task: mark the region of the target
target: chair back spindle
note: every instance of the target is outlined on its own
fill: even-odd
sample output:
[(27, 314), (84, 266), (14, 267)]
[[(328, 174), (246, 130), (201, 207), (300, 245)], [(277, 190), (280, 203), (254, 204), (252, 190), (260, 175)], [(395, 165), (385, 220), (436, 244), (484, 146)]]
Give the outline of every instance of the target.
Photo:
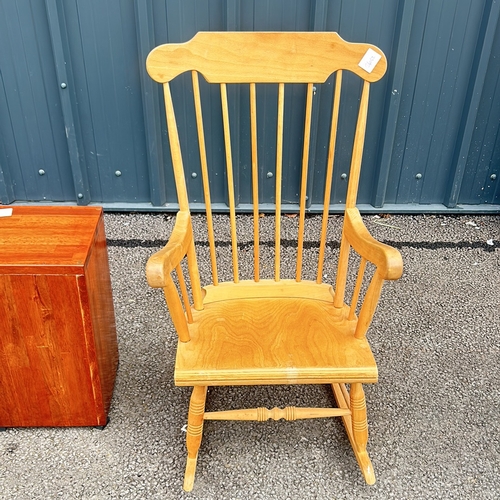
[(201, 100), (199, 84), (198, 72), (193, 70), (192, 76), (193, 91), (196, 119), (200, 158), (205, 206), (206, 211), (208, 236), (210, 252), (210, 257), (213, 283), (216, 287), (218, 284), (218, 277), (216, 257), (212, 212), (209, 177), (208, 170), (205, 139)]
[(336, 143), (340, 102), (342, 79), (342, 70), (338, 70), (336, 75), (334, 96), (332, 104), (332, 114), (328, 149), (327, 166), (324, 195), (321, 233), (320, 240), (317, 277), (316, 282), (321, 283), (323, 279), (323, 274), (324, 258), (326, 242), (329, 211), (329, 207), (331, 196), (331, 188), (333, 176), (335, 147)]
[(305, 219), (306, 197), (307, 179), (309, 159), (309, 153), (311, 126), (313, 87), (312, 83), (307, 84), (306, 108), (305, 115), (304, 136), (303, 147), (302, 168), (300, 192), (299, 215), (298, 241), (297, 248), (297, 255), (296, 276), (295, 278), (297, 282), (301, 282), (302, 264), (302, 258), (304, 238)]
[(234, 187), (233, 170), (229, 116), (227, 91), (227, 87), (225, 83), (220, 84), (223, 124), (226, 159), (227, 185), (229, 206), (230, 210), (230, 224), (232, 251), (233, 275), (234, 284), (239, 282), (238, 254), (237, 242), (236, 221)]
[(253, 213), (253, 226), (254, 230), (253, 234), (254, 246), (254, 281), (258, 282), (260, 278), (259, 231), (259, 197), (258, 174), (257, 132), (257, 115), (256, 92), (256, 87), (255, 83), (250, 83), (250, 118), (251, 140), (251, 153), (252, 175), (252, 191)]
[(346, 199), (346, 208), (354, 208), (356, 204), (360, 173), (365, 137), (368, 106), (370, 82), (365, 81), (363, 85), (356, 129), (354, 140), (353, 149), (350, 172), (350, 176)]
[(275, 273), (274, 277), (275, 281), (280, 281), (280, 261), (281, 239), (281, 205), (282, 183), (282, 169), (283, 147), (283, 132), (284, 110), (284, 83), (279, 83), (278, 92), (277, 132), (276, 159), (276, 172), (275, 179), (276, 179), (275, 196)]
[(186, 186), (182, 156), (179, 136), (172, 98), (170, 86), (167, 81), (164, 85), (164, 93), (167, 129), (170, 145), (174, 175), (179, 206), (180, 211), (189, 211), (188, 195)]

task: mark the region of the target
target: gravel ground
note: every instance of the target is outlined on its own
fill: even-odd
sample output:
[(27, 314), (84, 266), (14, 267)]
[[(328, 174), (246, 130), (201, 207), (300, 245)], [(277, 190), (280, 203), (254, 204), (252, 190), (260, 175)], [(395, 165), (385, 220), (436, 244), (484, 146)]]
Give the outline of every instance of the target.
[[(106, 499), (110, 498), (167, 499), (391, 499), (500, 499), (500, 420), (499, 415), (500, 307), (500, 219), (495, 216), (417, 216), (365, 217), (366, 224), (374, 236), (399, 248), (406, 266), (402, 279), (386, 284), (369, 336), (379, 369), (379, 384), (366, 386), (370, 438), (368, 448), (378, 480), (372, 487), (364, 484), (340, 419), (258, 423), (236, 422), (206, 422), (194, 489), (189, 495), (181, 491), (185, 460), (184, 433), (190, 390), (172, 384), (176, 337), (160, 291), (148, 288), (143, 272), (148, 257), (164, 243), (173, 226), (173, 216), (163, 214), (105, 214), (119, 343), (120, 363), (108, 426), (103, 431), (91, 428), (35, 429), (9, 429), (0, 434), (0, 499)], [(331, 405), (333, 397), (326, 386), (210, 389), (207, 409), (250, 406)], [(249, 216), (239, 216), (240, 232), (241, 278), (252, 277), (250, 238), (252, 221)], [(220, 278), (231, 278), (227, 216), (214, 217), (219, 240)], [(311, 243), (317, 239), (320, 217), (307, 217), (304, 278), (313, 277), (317, 248)], [(283, 277), (290, 273), (298, 219), (283, 217)], [(329, 219), (329, 244), (324, 274), (330, 279), (334, 275), (341, 219), (335, 215)], [(203, 282), (209, 282), (210, 277), (203, 216), (195, 215), (194, 224)], [(268, 216), (261, 218), (262, 241), (271, 243), (275, 221)], [(271, 244), (262, 245), (263, 275), (272, 276)]]

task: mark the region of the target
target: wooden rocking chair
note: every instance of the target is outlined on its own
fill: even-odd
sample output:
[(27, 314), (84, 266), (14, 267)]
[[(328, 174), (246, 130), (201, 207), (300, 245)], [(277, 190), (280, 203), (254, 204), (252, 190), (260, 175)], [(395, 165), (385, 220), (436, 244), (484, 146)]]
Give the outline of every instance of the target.
[[(187, 434), (188, 455), (184, 483), (184, 490), (192, 490), (204, 420), (289, 420), (341, 416), (352, 447), (366, 482), (373, 485), (375, 476), (366, 448), (368, 435), (365, 400), (362, 383), (376, 383), (378, 375), (376, 363), (366, 338), (384, 281), (398, 279), (402, 273), (402, 260), (398, 251), (375, 240), (368, 232), (355, 205), (364, 143), (370, 83), (379, 80), (386, 71), (386, 57), (376, 46), (359, 43), (347, 43), (335, 33), (201, 32), (187, 43), (159, 45), (147, 57), (147, 71), (154, 80), (163, 84), (167, 125), (179, 206), (174, 229), (166, 246), (149, 259), (146, 273), (150, 287), (163, 288), (170, 313), (179, 338), (175, 370), (175, 385), (194, 386), (189, 407)], [(169, 82), (185, 71), (191, 72), (208, 231), (213, 283), (201, 288), (179, 138)], [(280, 273), (280, 233), (285, 84), (306, 83), (306, 99), (295, 277), (284, 280)], [(199, 80), (199, 72), (209, 83), (220, 84), (232, 247), (233, 281), (219, 283), (218, 276)], [(240, 280), (227, 85), (249, 83), (250, 128), (254, 238), (254, 280)], [(316, 281), (302, 279), (307, 174), (309, 154), (314, 85), (324, 83), (334, 72), (335, 78), (324, 192), (324, 205)], [(335, 288), (322, 280), (332, 179), (343, 73), (347, 70), (362, 78), (362, 89), (354, 138)], [(262, 279), (259, 263), (259, 230), (256, 83), (278, 84), (278, 104), (277, 108), (274, 279)], [(266, 384), (330, 384), (339, 408), (262, 408), (205, 412), (207, 386)], [(344, 301), (351, 248), (357, 253), (360, 263), (349, 306)], [(181, 263), (186, 256), (193, 305), (191, 305)], [(374, 271), (366, 290), (363, 280), (368, 261)], [(177, 280), (170, 275), (176, 270)]]

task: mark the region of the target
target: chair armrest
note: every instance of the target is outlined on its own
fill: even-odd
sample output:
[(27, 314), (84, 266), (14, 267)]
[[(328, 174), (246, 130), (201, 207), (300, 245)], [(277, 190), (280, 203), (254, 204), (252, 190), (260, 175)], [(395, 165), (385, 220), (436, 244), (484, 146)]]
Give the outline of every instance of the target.
[(401, 277), (403, 269), (403, 265), (402, 258), (399, 251), (394, 248), (379, 242), (373, 238), (365, 226), (357, 208), (350, 208), (345, 211), (344, 234), (347, 240), (357, 253), (376, 266), (381, 277), (385, 280), (395, 280)]
[(154, 288), (162, 288), (166, 286), (167, 280), (169, 275), (186, 255), (188, 251), (188, 247), (192, 240), (192, 230), (190, 213), (187, 211), (178, 211), (173, 231), (165, 247), (151, 256), (148, 261), (146, 267), (146, 276), (149, 285)]

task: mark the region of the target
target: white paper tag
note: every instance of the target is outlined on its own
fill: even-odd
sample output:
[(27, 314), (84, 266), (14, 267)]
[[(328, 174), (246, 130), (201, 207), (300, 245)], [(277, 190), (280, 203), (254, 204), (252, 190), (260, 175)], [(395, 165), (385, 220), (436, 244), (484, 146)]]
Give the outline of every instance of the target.
[(381, 58), (381, 55), (375, 51), (373, 49), (369, 48), (361, 60), (358, 65), (363, 69), (369, 73), (371, 73)]
[(12, 216), (13, 210), (12, 208), (6, 208), (4, 209), (0, 209), (0, 217), (7, 217)]

